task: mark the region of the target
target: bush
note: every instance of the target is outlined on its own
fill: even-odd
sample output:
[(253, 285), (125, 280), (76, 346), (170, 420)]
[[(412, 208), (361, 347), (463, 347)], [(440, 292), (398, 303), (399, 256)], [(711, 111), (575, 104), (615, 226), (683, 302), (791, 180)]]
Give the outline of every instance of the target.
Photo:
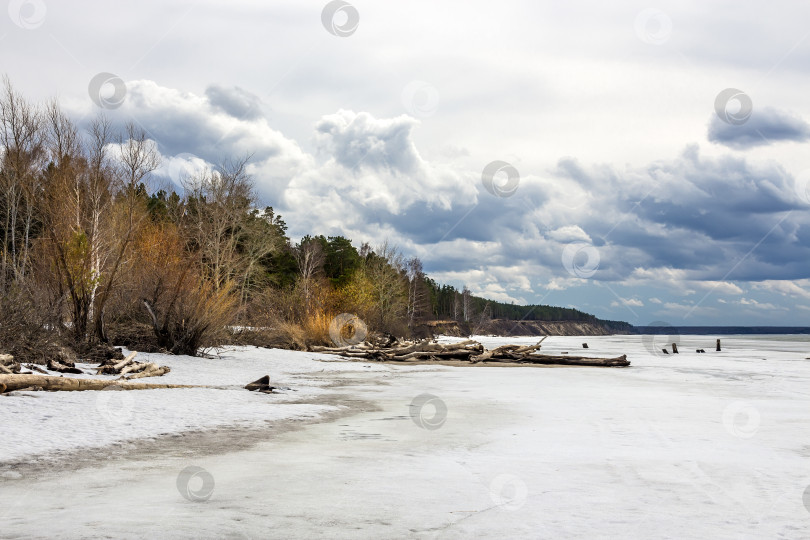
[(61, 339), (58, 320), (53, 309), (48, 309), (45, 302), (38, 298), (29, 290), (16, 287), (0, 296), (0, 352), (14, 355), (16, 362), (44, 364), (50, 359), (59, 359), (70, 355), (65, 349), (67, 342)]

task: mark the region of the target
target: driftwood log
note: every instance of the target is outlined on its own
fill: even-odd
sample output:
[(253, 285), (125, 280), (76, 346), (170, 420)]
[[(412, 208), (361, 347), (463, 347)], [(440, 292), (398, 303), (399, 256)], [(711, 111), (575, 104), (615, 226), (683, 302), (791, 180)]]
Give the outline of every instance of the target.
[(0, 374), (7, 374), (20, 373), (21, 367), (19, 363), (15, 361), (13, 355), (7, 354), (0, 354)]
[(526, 355), (520, 359), (495, 359), (489, 361), (500, 362), (506, 362), (523, 364), (528, 363), (533, 364), (556, 365), (570, 365), (585, 366), (608, 367), (626, 367), (631, 364), (627, 359), (626, 355), (612, 358), (606, 358), (586, 357), (566, 355), (541, 355)]
[(136, 379), (150, 377), (161, 376), (170, 372), (170, 368), (166, 366), (159, 366), (158, 364), (150, 362), (136, 362), (135, 359), (137, 352), (131, 352), (128, 356), (119, 362), (114, 364), (100, 365), (97, 369), (97, 375), (113, 375), (117, 374), (121, 375), (121, 379)]
[(169, 384), (153, 384), (120, 380), (81, 379), (75, 378), (33, 374), (5, 374), (0, 376), (0, 393), (31, 388), (39, 388), (49, 391), (78, 391), (103, 390), (111, 388), (129, 390), (163, 389), (168, 388), (203, 388), (207, 386)]
[(389, 347), (377, 348), (367, 342), (347, 347), (310, 347), (311, 352), (319, 352), (339, 355), (348, 358), (381, 361), (408, 362), (456, 360), (474, 363), (488, 362), (495, 363), (503, 363), (621, 367), (629, 366), (630, 364), (625, 355), (612, 358), (601, 358), (565, 355), (547, 355), (539, 354), (542, 342), (548, 336), (544, 336), (537, 344), (528, 346), (504, 345), (487, 351), (482, 344), (473, 339), (451, 344), (439, 344), (429, 340), (414, 342), (396, 342)]
[[(83, 379), (59, 376), (24, 374), (0, 374), (0, 394), (8, 392), (31, 389), (39, 389), (47, 391), (88, 391), (111, 390), (139, 390), (193, 388), (220, 388), (215, 386), (201, 385), (161, 384), (137, 382), (127, 379), (110, 380), (90, 379)], [(269, 394), (275, 388), (270, 385), (270, 376), (265, 376), (260, 379), (249, 384), (245, 387), (249, 390), (259, 390)]]
[(71, 363), (63, 363), (55, 359), (49, 359), (47, 364), (48, 370), (55, 371), (60, 373), (77, 374), (85, 374), (81, 369), (75, 367), (75, 364)]

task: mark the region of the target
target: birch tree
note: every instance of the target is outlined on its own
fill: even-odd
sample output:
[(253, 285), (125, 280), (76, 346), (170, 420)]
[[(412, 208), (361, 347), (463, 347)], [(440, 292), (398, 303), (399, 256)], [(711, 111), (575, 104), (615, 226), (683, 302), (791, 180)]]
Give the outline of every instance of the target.
[(312, 285), (317, 273), (322, 270), (325, 260), (325, 256), (322, 244), (318, 239), (305, 236), (294, 249), (294, 255), (301, 275), (300, 282), (303, 292), (305, 313), (309, 313), (311, 309)]
[(5, 292), (11, 282), (21, 283), (26, 277), (29, 269), (32, 235), (37, 224), (36, 201), (41, 189), (41, 171), (44, 165), (45, 152), (44, 143), (43, 116), (39, 109), (25, 100), (12, 86), (8, 78), (4, 78), (2, 92), (0, 96), (0, 144), (2, 148), (0, 167), (0, 211), (2, 215), (2, 252), (0, 256), (0, 285)]

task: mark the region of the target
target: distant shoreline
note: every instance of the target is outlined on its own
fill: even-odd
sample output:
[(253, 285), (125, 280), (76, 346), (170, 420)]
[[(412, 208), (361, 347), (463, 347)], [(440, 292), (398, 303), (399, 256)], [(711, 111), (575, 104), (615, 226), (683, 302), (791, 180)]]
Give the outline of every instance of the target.
[(634, 326), (630, 332), (634, 334), (645, 335), (656, 334), (654, 335), (667, 334), (690, 335), (768, 335), (785, 334), (789, 335), (810, 334), (810, 327), (757, 326)]
[(452, 321), (448, 320), (428, 321), (424, 326), (428, 332), (417, 333), (417, 337), (426, 337), (430, 335), (466, 336), (473, 335), (493, 335), (505, 337), (530, 336), (583, 336), (616, 335), (778, 335), (810, 335), (810, 326), (682, 326), (661, 324), (657, 325), (613, 327), (604, 322), (582, 321), (547, 321), (492, 319), (481, 323)]

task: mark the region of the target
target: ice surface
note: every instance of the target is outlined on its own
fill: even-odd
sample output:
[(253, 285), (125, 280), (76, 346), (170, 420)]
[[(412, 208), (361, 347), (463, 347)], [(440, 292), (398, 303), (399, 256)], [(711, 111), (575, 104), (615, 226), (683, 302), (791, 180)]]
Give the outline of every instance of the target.
[[(715, 539), (810, 538), (809, 495), (804, 496), (810, 480), (810, 343), (774, 336), (723, 336), (723, 352), (714, 352), (714, 337), (678, 336), (680, 355), (654, 354), (671, 338), (666, 335), (651, 343), (640, 336), (548, 337), (542, 352), (613, 356), (627, 352), (631, 368), (387, 366), (313, 360), (317, 355), (246, 348), (226, 351), (231, 360), (160, 359), (174, 368), (172, 381), (240, 384), (264, 374), (314, 398), (330, 391), (376, 403), (375, 409), (271, 437), (243, 451), (175, 454), (170, 445), (163, 454), (129, 458), (75, 471), (60, 470), (18, 478), (0, 475), (0, 537), (282, 538), (710, 538)], [(80, 443), (61, 423), (44, 424), (43, 402), (64, 422), (80, 419), (87, 438), (102, 444), (95, 393), (1, 397), (3, 449), (24, 450), (5, 438), (7, 410), (15, 411), (9, 426), (15, 437), (44, 438), (53, 449)], [(168, 392), (161, 406), (178, 408), (176, 427), (261, 422), (288, 408), (292, 394), (263, 396), (232, 390)], [(535, 342), (536, 338), (479, 338), (488, 345)], [(130, 424), (150, 437), (155, 435), (134, 414)], [(183, 472), (189, 465), (202, 471), (182, 486)], [(340, 389), (325, 387), (332, 381), (344, 381)], [(241, 375), (223, 364), (238, 364)], [(209, 414), (223, 424), (206, 423)], [(134, 410), (147, 407), (139, 397)], [(71, 401), (84, 394), (88, 401)]]

